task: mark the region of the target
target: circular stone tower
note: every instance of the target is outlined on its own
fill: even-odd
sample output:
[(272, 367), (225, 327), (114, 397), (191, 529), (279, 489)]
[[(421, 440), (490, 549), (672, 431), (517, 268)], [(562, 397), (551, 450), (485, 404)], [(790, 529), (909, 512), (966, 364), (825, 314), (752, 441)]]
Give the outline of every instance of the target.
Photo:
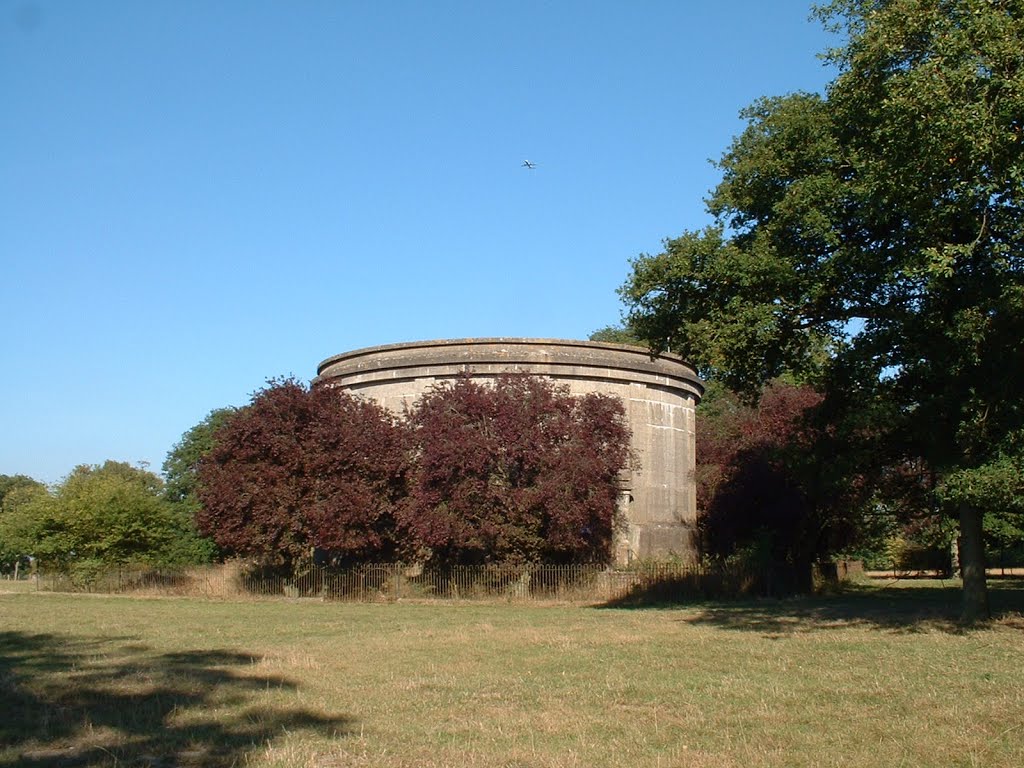
[(675, 355), (652, 356), (646, 349), (618, 344), (541, 339), (487, 338), (404, 343), (366, 348), (330, 357), (319, 364), (317, 381), (375, 400), (395, 413), (413, 405), (434, 384), (464, 375), (485, 382), (505, 373), (524, 373), (544, 376), (578, 394), (592, 392), (617, 396), (622, 400), (632, 434), (632, 447), (637, 463), (623, 483), (622, 509), (627, 525), (614, 555), (621, 564), (637, 558), (676, 556), (688, 561), (695, 557), (695, 409), (704, 388), (692, 367)]

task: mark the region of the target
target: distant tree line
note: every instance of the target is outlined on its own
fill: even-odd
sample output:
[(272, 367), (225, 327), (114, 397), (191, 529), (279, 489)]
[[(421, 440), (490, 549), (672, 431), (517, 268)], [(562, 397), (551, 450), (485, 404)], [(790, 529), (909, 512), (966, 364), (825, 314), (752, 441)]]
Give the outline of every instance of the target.
[(181, 565), (209, 560), (214, 552), (213, 544), (200, 535), (187, 508), (172, 501), (164, 494), (164, 482), (148, 469), (114, 461), (97, 466), (79, 465), (54, 489), (25, 476), (0, 476), (0, 568), (8, 574), (41, 562), (50, 567), (75, 573), (85, 579), (91, 574), (112, 566), (143, 563), (153, 565)]

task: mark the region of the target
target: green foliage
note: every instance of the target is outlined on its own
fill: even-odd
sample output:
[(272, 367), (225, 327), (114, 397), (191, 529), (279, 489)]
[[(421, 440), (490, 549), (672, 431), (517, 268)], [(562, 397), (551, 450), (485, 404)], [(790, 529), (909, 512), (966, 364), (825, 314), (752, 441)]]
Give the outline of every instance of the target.
[(45, 485), (25, 476), (0, 476), (0, 573), (14, 572), (17, 561), (24, 562), (36, 550), (36, 543), (40, 535), (38, 510), (44, 509), (51, 500), (50, 494)]
[(1024, 432), (1015, 432), (1007, 437), (993, 452), (989, 460), (977, 466), (961, 468), (946, 475), (935, 491), (939, 499), (949, 510), (966, 505), (984, 510), (983, 529), (986, 542), (989, 548), (1000, 552), (1001, 557), (1010, 552), (1012, 557), (1019, 558), (1024, 554)]
[(216, 444), (216, 434), (239, 410), (232, 407), (214, 409), (198, 424), (188, 430), (168, 453), (162, 467), (165, 480), (165, 497), (170, 501), (184, 505), (189, 511), (194, 512), (198, 506), (197, 491), (199, 463), (203, 457), (211, 451)]
[(161, 496), (162, 482), (152, 473), (120, 462), (108, 461), (101, 466), (79, 466), (68, 476), (57, 490), (53, 532), (45, 543), (45, 557), (59, 564), (68, 565), (75, 559), (117, 564), (152, 560), (170, 541), (172, 527), (169, 508)]
[(107, 461), (101, 466), (79, 466), (51, 493), (43, 487), (26, 486), (8, 493), (4, 500), (4, 513), (0, 520), (0, 537), (7, 551), (17, 556), (32, 555), (48, 566), (84, 574), (100, 568), (131, 563), (180, 564), (191, 561), (185, 554), (195, 543), (190, 539), (187, 525), (164, 498), (162, 480), (152, 473), (125, 463)]
[(0, 514), (3, 511), (6, 498), (11, 493), (26, 489), (45, 489), (45, 485), (30, 477), (23, 475), (14, 475), (12, 476), (0, 474)]
[(928, 544), (901, 534), (897, 534), (886, 541), (883, 554), (872, 565), (880, 569), (908, 573), (937, 573), (944, 576), (949, 576), (951, 565), (951, 552), (948, 542), (943, 546)]
[(161, 562), (170, 565), (186, 565), (210, 563), (218, 557), (218, 549), (214, 541), (200, 533), (193, 513), (190, 508), (182, 504), (171, 504), (169, 512), (171, 535), (160, 556)]
[(646, 346), (646, 342), (642, 341), (632, 329), (627, 326), (618, 325), (616, 326), (606, 326), (597, 330), (590, 334), (589, 340), (592, 341), (637, 346)]
[(840, 553), (840, 559), (861, 561), (867, 570), (883, 570), (891, 568), (893, 562), (888, 550), (891, 540), (900, 534), (900, 525), (895, 515), (884, 504), (866, 504), (861, 511), (857, 527), (855, 541)]
[(1009, 515), (996, 512), (989, 512), (984, 515), (984, 530), (989, 552), (998, 553), (990, 559), (990, 567), (999, 564), (1016, 566), (1024, 566), (1024, 515)]
[(1024, 424), (1022, 331), (1024, 327), (1024, 7), (1016, 0), (910, 0), (882, 3), (866, 0), (836, 0), (818, 11), (846, 40), (826, 57), (839, 71), (824, 95), (798, 93), (758, 101), (743, 114), (749, 123), (719, 162), (724, 177), (707, 202), (716, 224), (666, 241), (663, 254), (639, 256), (621, 293), (629, 308), (628, 324), (657, 349), (670, 348), (693, 360), (701, 371), (754, 399), (765, 382), (785, 372), (821, 385), (834, 421), (852, 438), (872, 443), (877, 460), (893, 466), (922, 461), (960, 503), (963, 520), (977, 519), (981, 508), (1001, 506), (1011, 489), (1000, 445)]
[(1016, 432), (993, 450), (990, 458), (981, 464), (959, 468), (946, 474), (937, 490), (937, 495), (942, 502), (951, 507), (967, 504), (985, 509), (1000, 516), (1020, 516), (1024, 521), (1024, 432)]
[(198, 424), (188, 430), (168, 453), (162, 467), (165, 480), (163, 496), (173, 505), (172, 516), (177, 532), (167, 550), (167, 558), (180, 564), (211, 562), (219, 552), (213, 540), (200, 534), (195, 521), (200, 508), (198, 489), (199, 466), (202, 459), (216, 446), (217, 434), (241, 410), (231, 407), (214, 409)]

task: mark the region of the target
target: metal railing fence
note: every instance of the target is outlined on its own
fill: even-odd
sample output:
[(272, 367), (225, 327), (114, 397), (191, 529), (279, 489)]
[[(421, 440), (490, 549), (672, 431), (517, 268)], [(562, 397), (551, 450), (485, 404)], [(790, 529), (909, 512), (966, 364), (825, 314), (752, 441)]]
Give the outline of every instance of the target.
[(439, 567), (396, 564), (366, 564), (343, 569), (309, 566), (289, 573), (237, 563), (182, 569), (123, 567), (83, 577), (70, 572), (40, 572), (35, 575), (37, 589), (44, 591), (258, 599), (304, 598), (362, 602), (410, 600), (459, 600), (562, 601), (588, 603), (675, 602), (699, 599), (773, 594), (771, 575), (736, 566), (705, 566), (670, 562), (644, 563), (620, 570), (597, 565), (509, 564)]

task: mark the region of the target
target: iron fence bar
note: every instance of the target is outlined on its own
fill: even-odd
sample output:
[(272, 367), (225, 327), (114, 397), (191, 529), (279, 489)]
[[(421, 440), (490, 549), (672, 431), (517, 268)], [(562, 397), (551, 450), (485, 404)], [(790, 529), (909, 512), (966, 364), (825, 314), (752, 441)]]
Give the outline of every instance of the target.
[(102, 591), (119, 592), (142, 591), (163, 594), (197, 594), (207, 597), (238, 595), (259, 598), (312, 598), (355, 601), (421, 599), (471, 600), (475, 599), (612, 601), (641, 597), (669, 600), (761, 593), (774, 587), (771, 569), (759, 574), (744, 568), (707, 567), (695, 564), (643, 563), (622, 571), (588, 564), (501, 564), (436, 568), (395, 563), (371, 564), (344, 569), (311, 566), (286, 574), (244, 568), (216, 567), (181, 569), (119, 567), (83, 582), (72, 574), (37, 572), (37, 589), (56, 591)]

